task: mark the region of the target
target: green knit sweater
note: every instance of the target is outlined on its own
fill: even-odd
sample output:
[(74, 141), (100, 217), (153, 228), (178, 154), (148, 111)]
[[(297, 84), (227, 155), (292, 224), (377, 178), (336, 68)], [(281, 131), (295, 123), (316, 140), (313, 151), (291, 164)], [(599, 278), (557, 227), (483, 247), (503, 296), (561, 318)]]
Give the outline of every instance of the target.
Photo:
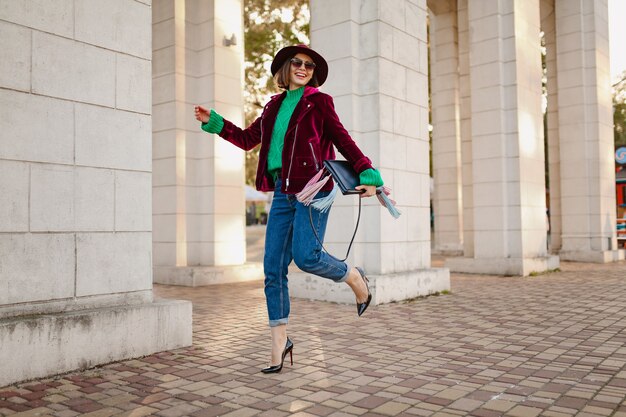
[(286, 91), (286, 96), (281, 105), (277, 115), (272, 134), (268, 156), (268, 171), (271, 176), (275, 178), (277, 172), (279, 172), (282, 166), (282, 155), (284, 144), (284, 138), (292, 115), (304, 92), (304, 87)]
[[(282, 166), (282, 155), (284, 143), (284, 139), (289, 122), (297, 104), (303, 95), (304, 87), (294, 90), (288, 90), (287, 95), (281, 104), (276, 120), (272, 134), (268, 156), (268, 172), (273, 176), (278, 173)], [(212, 109), (208, 123), (202, 123), (201, 128), (208, 133), (215, 134), (219, 134), (223, 128), (224, 124), (223, 117)], [(376, 169), (367, 169), (359, 174), (360, 181), (362, 185), (367, 185), (382, 186), (384, 183), (380, 174)]]

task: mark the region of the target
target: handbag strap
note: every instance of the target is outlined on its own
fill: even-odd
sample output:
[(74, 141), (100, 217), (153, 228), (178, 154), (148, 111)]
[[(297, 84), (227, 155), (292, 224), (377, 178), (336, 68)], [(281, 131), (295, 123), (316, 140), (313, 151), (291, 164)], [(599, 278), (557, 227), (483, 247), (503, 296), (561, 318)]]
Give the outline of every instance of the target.
[(312, 208), (309, 204), (309, 218), (312, 230), (318, 242), (322, 248), (328, 255), (337, 260), (343, 263), (348, 257), (354, 240), (358, 229), (359, 223), (360, 222), (362, 198), (359, 195), (359, 207), (357, 220), (355, 228), (347, 250), (345, 258), (341, 259), (337, 258), (331, 254), (329, 252), (324, 246), (314, 226), (312, 216)]

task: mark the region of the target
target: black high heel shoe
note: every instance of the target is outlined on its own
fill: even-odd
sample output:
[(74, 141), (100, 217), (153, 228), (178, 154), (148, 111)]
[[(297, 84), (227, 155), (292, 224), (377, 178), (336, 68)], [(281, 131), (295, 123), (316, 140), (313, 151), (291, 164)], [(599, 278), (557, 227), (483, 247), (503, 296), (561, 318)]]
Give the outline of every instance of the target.
[(372, 295), (369, 289), (369, 284), (368, 286), (369, 281), (365, 273), (362, 268), (358, 267), (356, 267), (357, 270), (360, 274), (366, 285), (367, 290), (368, 292), (368, 296), (366, 301), (362, 303), (356, 303), (358, 316), (361, 316), (365, 311), (368, 307), (371, 301), (372, 297)]
[(290, 354), (291, 364), (293, 366), (293, 342), (288, 338), (284, 349), (282, 353), (281, 364), (272, 366), (262, 369), (262, 373), (268, 374), (271, 373), (277, 373), (282, 370), (284, 361), (288, 352)]

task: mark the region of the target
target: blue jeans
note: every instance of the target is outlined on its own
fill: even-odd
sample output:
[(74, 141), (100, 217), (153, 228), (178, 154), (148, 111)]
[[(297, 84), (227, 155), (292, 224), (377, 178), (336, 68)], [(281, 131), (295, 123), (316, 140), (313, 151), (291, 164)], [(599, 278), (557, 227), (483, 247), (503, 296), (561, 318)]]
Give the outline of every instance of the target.
[[(297, 201), (295, 195), (283, 194), (280, 189), (282, 181), (278, 178), (268, 220), (266, 231), (264, 264), (265, 282), (265, 291), (270, 327), (277, 326), (283, 324), (287, 324), (290, 311), (290, 304), (288, 288), (288, 267), (293, 259), (296, 264), (302, 271), (330, 279), (336, 282), (344, 282), (348, 277), (350, 269), (347, 264), (332, 257), (323, 251), (312, 230), (309, 215), (309, 207)], [(319, 237), (323, 242), (329, 211), (323, 213), (312, 208), (312, 219)], [(317, 198), (326, 196), (329, 192), (321, 192), (316, 195)]]

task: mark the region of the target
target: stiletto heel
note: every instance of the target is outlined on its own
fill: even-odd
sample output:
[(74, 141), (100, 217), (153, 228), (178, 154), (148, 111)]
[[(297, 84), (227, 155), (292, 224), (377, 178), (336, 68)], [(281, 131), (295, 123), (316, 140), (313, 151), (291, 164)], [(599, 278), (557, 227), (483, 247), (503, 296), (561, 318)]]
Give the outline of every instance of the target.
[(268, 374), (269, 373), (277, 373), (282, 370), (284, 361), (288, 352), (290, 354), (291, 364), (293, 367), (293, 342), (287, 337), (287, 341), (281, 357), (281, 364), (272, 366), (262, 369), (262, 373)]
[(369, 305), (371, 301), (372, 297), (371, 293), (369, 289), (369, 284), (368, 286), (369, 281), (365, 273), (362, 268), (358, 267), (356, 267), (357, 270), (360, 274), (364, 282), (365, 282), (368, 293), (367, 301), (362, 303), (356, 303), (357, 305), (357, 310), (358, 316), (360, 316), (365, 312)]

